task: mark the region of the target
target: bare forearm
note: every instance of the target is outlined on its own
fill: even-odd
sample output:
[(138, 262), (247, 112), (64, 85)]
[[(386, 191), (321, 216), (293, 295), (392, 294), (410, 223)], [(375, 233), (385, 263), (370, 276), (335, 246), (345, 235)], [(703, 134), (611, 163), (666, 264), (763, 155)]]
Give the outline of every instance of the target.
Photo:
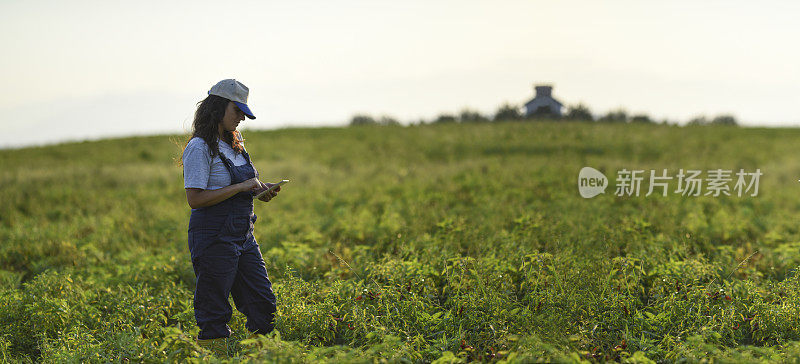
[(219, 189), (211, 190), (191, 189), (187, 189), (187, 200), (191, 208), (195, 209), (198, 208), (211, 206), (219, 203), (229, 198), (238, 193), (243, 191), (242, 184), (234, 184)]

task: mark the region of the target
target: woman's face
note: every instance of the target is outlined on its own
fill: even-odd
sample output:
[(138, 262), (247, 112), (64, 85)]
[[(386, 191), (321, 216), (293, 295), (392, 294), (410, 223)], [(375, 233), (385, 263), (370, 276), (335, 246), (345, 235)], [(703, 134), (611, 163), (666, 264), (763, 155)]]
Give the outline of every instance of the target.
[(241, 121), (245, 119), (245, 115), (233, 102), (229, 102), (226, 109), (225, 113), (220, 124), (220, 131), (235, 131)]

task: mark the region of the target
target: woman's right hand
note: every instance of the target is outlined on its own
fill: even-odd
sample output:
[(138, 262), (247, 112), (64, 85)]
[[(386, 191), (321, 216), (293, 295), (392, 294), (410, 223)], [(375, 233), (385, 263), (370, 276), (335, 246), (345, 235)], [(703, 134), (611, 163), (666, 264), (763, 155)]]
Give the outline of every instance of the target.
[(240, 188), (242, 192), (249, 192), (255, 189), (260, 189), (261, 187), (261, 183), (258, 179), (254, 177), (243, 182), (239, 183)]

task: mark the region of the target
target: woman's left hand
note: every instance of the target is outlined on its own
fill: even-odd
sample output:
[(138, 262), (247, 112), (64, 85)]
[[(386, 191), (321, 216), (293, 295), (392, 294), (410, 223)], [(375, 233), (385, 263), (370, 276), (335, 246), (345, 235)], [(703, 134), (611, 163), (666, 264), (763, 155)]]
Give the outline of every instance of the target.
[[(265, 195), (261, 197), (258, 199), (265, 202), (269, 202), (273, 197), (277, 196), (277, 192), (279, 192), (281, 188), (280, 186), (274, 190), (270, 193), (264, 194)], [(267, 189), (274, 185), (275, 184), (261, 182), (262, 190)]]

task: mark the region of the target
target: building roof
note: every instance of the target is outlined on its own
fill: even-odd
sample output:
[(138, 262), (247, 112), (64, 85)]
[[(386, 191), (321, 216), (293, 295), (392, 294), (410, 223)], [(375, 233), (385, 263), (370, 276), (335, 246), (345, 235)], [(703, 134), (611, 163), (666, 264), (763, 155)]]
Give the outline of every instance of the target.
[(554, 98), (550, 96), (537, 96), (526, 103), (525, 102), (525, 106), (526, 106), (532, 103), (538, 99), (544, 101), (552, 100), (552, 102), (554, 102), (558, 104), (559, 106), (563, 107), (563, 104), (558, 101)]

